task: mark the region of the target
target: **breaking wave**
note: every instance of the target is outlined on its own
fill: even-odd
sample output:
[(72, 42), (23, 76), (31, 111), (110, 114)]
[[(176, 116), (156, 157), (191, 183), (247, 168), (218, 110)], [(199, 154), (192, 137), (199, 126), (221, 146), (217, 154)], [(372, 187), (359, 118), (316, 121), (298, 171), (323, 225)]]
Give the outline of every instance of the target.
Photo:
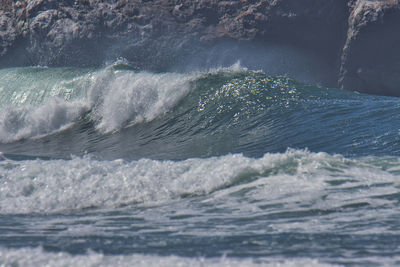
[[(379, 206), (382, 202), (378, 196), (385, 196), (397, 191), (396, 187), (400, 185), (398, 165), (400, 158), (376, 159), (372, 158), (358, 159), (347, 159), (338, 155), (329, 155), (325, 153), (312, 153), (305, 151), (289, 150), (285, 153), (267, 154), (258, 159), (245, 157), (239, 154), (205, 159), (189, 159), (182, 161), (161, 161), (146, 159), (128, 162), (123, 160), (99, 161), (87, 157), (68, 160), (54, 160), (48, 161), (38, 160), (14, 161), (6, 159), (0, 162), (0, 213), (42, 213), (71, 211), (92, 208), (115, 208), (130, 205), (154, 205), (191, 197), (217, 198), (237, 195), (254, 203), (251, 212), (262, 203), (272, 205), (283, 201), (289, 209), (304, 210), (300, 207), (289, 207), (297, 202), (311, 205), (306, 209), (336, 210), (342, 207), (366, 203)], [(358, 190), (362, 186), (378, 187), (374, 190)], [(324, 201), (320, 200), (324, 195), (328, 196)]]
[[(302, 84), (283, 76), (272, 77), (261, 72), (249, 71), (237, 64), (229, 68), (216, 69), (206, 72), (180, 73), (160, 73), (138, 72), (121, 63), (101, 69), (60, 69), (36, 68), (2, 69), (0, 74), (5, 78), (0, 81), (0, 149), (3, 153), (68, 159), (71, 155), (82, 156), (88, 153), (107, 159), (124, 158), (184, 159), (191, 157), (207, 157), (224, 155), (230, 153), (243, 153), (247, 156), (260, 157), (269, 152), (284, 152), (288, 147), (348, 155), (399, 155), (400, 149), (399, 141), (400, 101), (396, 98), (372, 96)], [(371, 125), (375, 126), (371, 132)]]
[(400, 100), (396, 98), (366, 95), (300, 83), (287, 77), (269, 75), (260, 71), (250, 71), (238, 65), (202, 72), (180, 73), (155, 73), (136, 71), (122, 62), (99, 69), (57, 68), (32, 67), (0, 70), (0, 221), (2, 229), (0, 243), (0, 265), (58, 265), (62, 264), (107, 265), (172, 265), (320, 265), (327, 264), (395, 265), (398, 261), (398, 221), (400, 146)]

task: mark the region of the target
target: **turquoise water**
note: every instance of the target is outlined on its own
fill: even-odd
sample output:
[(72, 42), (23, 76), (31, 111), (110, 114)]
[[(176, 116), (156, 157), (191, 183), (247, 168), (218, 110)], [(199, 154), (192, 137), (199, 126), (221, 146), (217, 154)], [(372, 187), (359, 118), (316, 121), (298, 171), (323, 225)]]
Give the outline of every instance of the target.
[(399, 121), (400, 102), (398, 98), (375, 96), (305, 84), (283, 76), (271, 76), (260, 71), (250, 71), (237, 65), (208, 71), (185, 73), (154, 73), (134, 70), (124, 64), (115, 64), (107, 67), (95, 69), (29, 67), (31, 68), (0, 69), (0, 262), (6, 265), (78, 264), (95, 265), (251, 265), (317, 266), (330, 265), (399, 265), (400, 169)]

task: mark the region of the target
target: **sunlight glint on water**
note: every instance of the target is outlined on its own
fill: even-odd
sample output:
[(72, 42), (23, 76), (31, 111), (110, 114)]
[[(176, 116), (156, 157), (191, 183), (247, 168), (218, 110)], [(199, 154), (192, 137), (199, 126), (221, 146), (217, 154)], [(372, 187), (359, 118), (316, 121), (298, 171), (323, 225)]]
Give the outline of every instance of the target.
[(207, 265), (228, 266), (235, 265), (299, 266), (399, 264), (400, 211), (398, 205), (400, 198), (400, 101), (396, 98), (366, 95), (302, 84), (286, 77), (272, 77), (262, 72), (250, 71), (237, 65), (205, 72), (183, 73), (152, 73), (135, 71), (124, 65), (116, 64), (101, 69), (53, 68), (21, 68), (0, 70), (0, 220), (0, 265), (60, 265), (64, 264), (109, 265)]

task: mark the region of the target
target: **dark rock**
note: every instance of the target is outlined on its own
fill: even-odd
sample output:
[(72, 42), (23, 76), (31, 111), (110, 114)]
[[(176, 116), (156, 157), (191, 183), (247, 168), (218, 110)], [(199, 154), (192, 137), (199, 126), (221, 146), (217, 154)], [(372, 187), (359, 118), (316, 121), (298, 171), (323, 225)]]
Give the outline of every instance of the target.
[[(341, 86), (348, 89), (390, 95), (400, 95), (399, 85), (400, 55), (397, 51), (400, 35), (396, 31), (400, 25), (400, 10), (398, 0), (232, 0), (228, 1), (206, 0), (187, 1), (179, 0), (109, 0), (105, 1), (41, 0), (21, 1), (0, 0), (0, 66), (46, 65), (51, 66), (97, 66), (122, 57), (137, 68), (164, 71), (183, 65), (188, 68), (194, 62), (201, 65), (228, 64), (235, 58), (242, 59), (248, 64), (256, 67), (265, 63), (271, 73), (292, 74), (287, 70), (300, 58), (309, 58), (315, 61), (301, 60), (298, 69), (306, 69), (310, 65), (318, 66), (309, 70), (310, 75), (321, 76), (319, 81), (329, 86)], [(275, 52), (288, 61), (280, 67), (273, 68), (282, 59), (269, 62)]]
[[(21, 1), (16, 2), (3, 0), (2, 10), (7, 10), (9, 17), (4, 19), (12, 24), (22, 23), (22, 27), (11, 27), (3, 34), (9, 42), (3, 42), (1, 47), (3, 51), (0, 65), (7, 65), (10, 60), (6, 60), (9, 54), (5, 52), (6, 47), (13, 48), (12, 40), (20, 38), (25, 45), (25, 53), (29, 59), (14, 63), (17, 65), (38, 64), (53, 66), (66, 65), (95, 65), (121, 55), (140, 67), (150, 67), (162, 69), (164, 65), (171, 65), (170, 59), (182, 57), (182, 51), (195, 55), (200, 50), (222, 40), (285, 42), (289, 40), (295, 45), (302, 45), (312, 51), (316, 48), (334, 59), (340, 49), (347, 16), (346, 0), (304, 0), (304, 4), (299, 4), (298, 0), (224, 1), (209, 0), (193, 1), (170, 0), (140, 1), (115, 0), (111, 1), (69, 1), (43, 0)], [(143, 58), (151, 59), (143, 63)], [(80, 54), (79, 60), (73, 57)], [(156, 59), (154, 53), (161, 58)], [(323, 26), (316, 27), (316, 23)]]
[(349, 27), (347, 39), (343, 52), (339, 82), (342, 87), (349, 89), (367, 93), (400, 96), (400, 55), (398, 47), (400, 43), (400, 6), (397, 0), (365, 1), (357, 0), (352, 3), (352, 11), (349, 20)]

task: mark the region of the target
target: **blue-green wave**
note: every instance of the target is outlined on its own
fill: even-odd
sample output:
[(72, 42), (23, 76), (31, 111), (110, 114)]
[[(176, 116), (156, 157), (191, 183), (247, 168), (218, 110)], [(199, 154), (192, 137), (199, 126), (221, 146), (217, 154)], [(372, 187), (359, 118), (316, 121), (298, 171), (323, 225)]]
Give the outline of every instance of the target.
[(238, 66), (205, 72), (185, 73), (158, 73), (138, 72), (124, 65), (118, 64), (100, 69), (52, 68), (21, 68), (0, 70), (0, 142), (0, 150), (11, 155), (37, 156), (53, 158), (67, 158), (73, 155), (92, 154), (97, 157), (110, 159), (117, 158), (138, 159), (144, 157), (159, 159), (179, 159), (216, 156), (232, 153), (242, 153), (247, 156), (260, 157), (269, 152), (285, 152), (288, 148), (305, 149), (318, 152), (338, 153), (349, 156), (376, 155), (400, 155), (399, 136), (400, 102), (398, 98), (375, 96), (305, 84), (283, 76), (271, 76), (262, 72), (249, 71)]

